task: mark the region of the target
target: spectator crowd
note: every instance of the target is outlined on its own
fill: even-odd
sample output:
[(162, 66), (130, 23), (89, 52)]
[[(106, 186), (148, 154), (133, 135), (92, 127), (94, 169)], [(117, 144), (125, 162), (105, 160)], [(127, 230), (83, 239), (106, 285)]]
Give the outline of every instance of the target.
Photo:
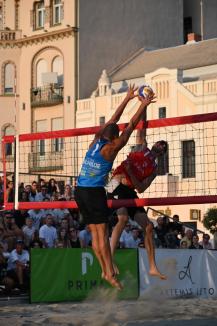
[[(0, 292), (8, 292), (14, 291), (18, 293), (27, 291), (29, 287), (29, 253), (31, 248), (84, 248), (91, 247), (91, 234), (87, 226), (83, 224), (78, 211), (73, 209), (59, 209), (27, 209), (12, 211), (0, 211)], [(183, 249), (212, 249), (209, 234), (204, 234), (200, 242), (197, 233), (190, 229), (186, 229), (180, 221), (178, 215), (174, 215), (171, 222), (167, 216), (159, 216), (154, 227), (153, 240), (156, 248)], [(57, 181), (53, 178), (46, 182), (43, 178), (38, 182), (34, 181), (30, 184), (26, 185), (22, 183), (19, 188), (19, 201), (24, 202), (34, 202), (74, 200), (74, 188), (67, 183), (62, 191), (60, 191)], [(143, 233), (137, 223), (129, 219), (119, 241), (119, 248), (136, 248), (144, 246)], [(13, 181), (7, 181), (6, 200), (13, 203), (14, 197), (14, 186)], [(0, 180), (0, 193), (2, 199), (3, 197), (3, 189), (2, 180)]]

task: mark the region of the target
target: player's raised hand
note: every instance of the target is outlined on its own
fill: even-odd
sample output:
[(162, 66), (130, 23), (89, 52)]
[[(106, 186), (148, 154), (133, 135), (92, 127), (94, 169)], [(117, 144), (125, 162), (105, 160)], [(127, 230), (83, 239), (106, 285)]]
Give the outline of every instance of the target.
[(156, 98), (155, 93), (153, 93), (145, 97), (141, 96), (138, 96), (138, 97), (140, 101), (144, 106), (148, 106), (150, 103), (154, 103), (156, 102)]
[(138, 87), (135, 87), (135, 84), (131, 85), (129, 85), (129, 88), (127, 94), (127, 98), (130, 100), (136, 97), (137, 96), (139, 95), (137, 93)]

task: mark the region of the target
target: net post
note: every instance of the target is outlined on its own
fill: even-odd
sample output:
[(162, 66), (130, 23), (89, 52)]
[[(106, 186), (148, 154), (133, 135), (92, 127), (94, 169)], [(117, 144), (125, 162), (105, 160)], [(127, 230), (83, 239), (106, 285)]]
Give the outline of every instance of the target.
[(7, 183), (6, 166), (6, 159), (5, 146), (6, 144), (3, 136), (2, 145), (2, 153), (3, 169), (3, 190), (4, 188), (3, 195), (3, 207), (5, 207), (6, 201), (7, 200), (6, 195), (7, 197), (6, 192)]
[(14, 166), (14, 187), (15, 191), (14, 202), (14, 209), (17, 210), (18, 208), (18, 204), (19, 204), (18, 200), (19, 190), (18, 191), (19, 185), (19, 136), (20, 135), (16, 134), (15, 139), (15, 149)]

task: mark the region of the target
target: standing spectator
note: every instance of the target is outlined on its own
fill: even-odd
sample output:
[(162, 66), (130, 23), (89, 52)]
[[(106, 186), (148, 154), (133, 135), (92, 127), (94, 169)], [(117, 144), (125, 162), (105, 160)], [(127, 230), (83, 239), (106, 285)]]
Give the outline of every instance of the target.
[(203, 248), (199, 243), (199, 239), (198, 235), (193, 235), (192, 241), (192, 245), (188, 248), (191, 249), (203, 249)]
[(48, 194), (52, 197), (56, 196), (55, 195), (60, 193), (60, 191), (57, 183), (55, 179), (53, 178), (51, 178), (48, 183)]
[(70, 245), (72, 248), (79, 248), (81, 247), (79, 238), (78, 234), (78, 230), (74, 227), (71, 227), (69, 231), (69, 235)]
[(200, 245), (201, 245), (203, 249), (213, 249), (211, 242), (210, 241), (209, 242), (210, 238), (209, 234), (204, 233), (203, 236), (201, 243), (200, 241)]
[(27, 217), (26, 220), (26, 225), (24, 225), (22, 231), (23, 229), (24, 239), (24, 243), (26, 247), (29, 247), (31, 242), (32, 242), (34, 235), (34, 234), (36, 230), (34, 226), (33, 225), (33, 220), (29, 217)]
[(53, 216), (49, 214), (48, 214), (46, 218), (46, 224), (41, 227), (39, 231), (39, 237), (43, 244), (43, 248), (51, 248), (55, 247), (57, 239), (57, 231), (55, 227), (53, 225)]
[(86, 248), (92, 245), (91, 244), (92, 239), (90, 230), (88, 225), (86, 225), (84, 230), (80, 231), (79, 236), (80, 244), (81, 248)]
[(13, 280), (14, 284), (14, 285), (18, 286), (18, 288), (22, 290), (25, 289), (25, 285), (28, 283), (29, 279), (29, 255), (28, 251), (23, 249), (24, 244), (22, 240), (17, 240), (16, 243), (16, 247), (11, 253), (8, 260), (7, 275), (7, 276)]
[(155, 240), (155, 244), (157, 248), (164, 248), (166, 247), (166, 243), (165, 236), (167, 232), (167, 226), (166, 221), (164, 217), (165, 216), (159, 216), (157, 219), (157, 224), (154, 228), (155, 233), (156, 235)]
[(179, 220), (179, 215), (175, 214), (174, 216), (173, 214), (172, 220), (173, 218), (173, 222), (169, 222), (168, 226), (168, 229), (172, 230), (171, 231), (171, 232), (173, 231), (177, 231), (175, 232), (178, 236), (180, 234), (183, 238), (184, 234), (184, 228), (182, 224)]

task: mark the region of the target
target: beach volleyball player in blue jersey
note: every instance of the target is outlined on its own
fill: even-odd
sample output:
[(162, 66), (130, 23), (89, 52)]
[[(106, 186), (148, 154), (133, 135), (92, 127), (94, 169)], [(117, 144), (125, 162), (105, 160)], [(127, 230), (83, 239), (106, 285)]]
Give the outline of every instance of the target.
[(89, 225), (92, 236), (92, 247), (102, 269), (102, 277), (114, 287), (121, 289), (122, 286), (115, 276), (110, 247), (109, 240), (108, 219), (110, 212), (107, 205), (106, 193), (104, 187), (106, 182), (107, 174), (111, 171), (113, 163), (120, 149), (126, 145), (129, 138), (139, 121), (146, 106), (153, 102), (154, 98), (154, 93), (147, 97), (139, 97), (140, 105), (137, 111), (131, 119), (129, 123), (119, 137), (119, 129), (117, 124), (128, 102), (137, 96), (137, 88), (130, 86), (125, 98), (111, 118), (96, 134), (94, 140), (90, 145), (83, 162), (75, 191), (75, 199), (83, 218), (84, 223)]

